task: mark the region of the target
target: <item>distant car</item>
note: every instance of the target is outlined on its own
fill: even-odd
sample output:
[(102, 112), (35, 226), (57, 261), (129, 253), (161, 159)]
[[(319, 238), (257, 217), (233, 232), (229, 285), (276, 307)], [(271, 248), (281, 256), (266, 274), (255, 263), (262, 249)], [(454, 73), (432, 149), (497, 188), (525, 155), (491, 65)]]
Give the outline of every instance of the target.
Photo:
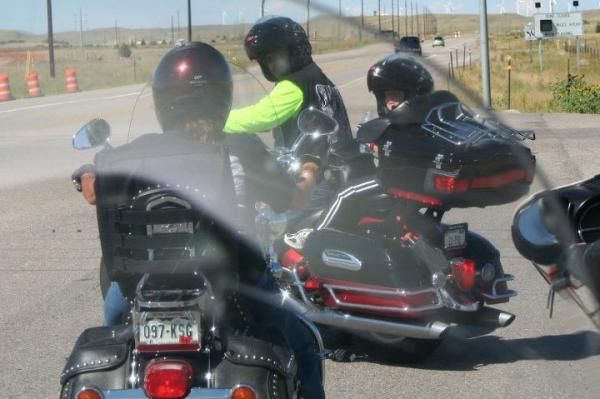
[(413, 54), (417, 54), (420, 56), (422, 56), (421, 42), (419, 38), (414, 36), (405, 36), (395, 43), (395, 51), (396, 53), (400, 52), (404, 52)]
[(438, 46), (445, 47), (445, 41), (443, 37), (441, 36), (435, 36), (433, 40), (432, 47), (436, 47)]

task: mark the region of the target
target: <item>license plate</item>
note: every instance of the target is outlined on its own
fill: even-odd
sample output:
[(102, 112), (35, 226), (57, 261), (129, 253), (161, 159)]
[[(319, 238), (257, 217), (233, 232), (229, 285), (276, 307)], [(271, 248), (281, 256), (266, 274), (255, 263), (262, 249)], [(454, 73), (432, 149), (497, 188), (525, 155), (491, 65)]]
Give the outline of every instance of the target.
[(461, 249), (466, 247), (466, 238), (468, 230), (468, 225), (465, 223), (461, 224), (453, 225), (447, 227), (446, 231), (444, 233), (444, 250), (452, 250)]
[(178, 314), (163, 314), (157, 315), (149, 314), (144, 321), (139, 327), (138, 332), (139, 344), (145, 346), (149, 345), (153, 346), (157, 345), (164, 346), (174, 345), (195, 346), (199, 346), (200, 342), (200, 330), (199, 325), (196, 321), (189, 317)]

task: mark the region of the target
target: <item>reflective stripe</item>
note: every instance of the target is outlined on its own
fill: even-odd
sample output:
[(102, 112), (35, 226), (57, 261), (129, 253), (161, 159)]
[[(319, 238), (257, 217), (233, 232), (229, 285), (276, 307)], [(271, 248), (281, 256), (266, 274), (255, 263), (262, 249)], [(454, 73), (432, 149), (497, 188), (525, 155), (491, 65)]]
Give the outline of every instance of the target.
[(317, 228), (317, 230), (323, 229), (329, 225), (335, 216), (339, 209), (343, 200), (355, 194), (369, 190), (378, 187), (379, 185), (376, 180), (372, 180), (353, 186), (349, 187), (345, 190), (339, 193), (336, 200), (330, 208), (327, 214), (321, 223)]

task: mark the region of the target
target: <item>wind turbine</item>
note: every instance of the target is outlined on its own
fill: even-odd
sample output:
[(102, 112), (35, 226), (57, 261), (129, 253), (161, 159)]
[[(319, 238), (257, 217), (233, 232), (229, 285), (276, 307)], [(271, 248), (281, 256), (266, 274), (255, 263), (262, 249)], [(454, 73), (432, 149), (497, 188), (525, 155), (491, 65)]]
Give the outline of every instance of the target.
[(454, 10), (455, 12), (455, 6), (454, 8), (453, 0), (447, 0), (445, 4), (444, 5), (445, 10), (447, 14), (449, 14), (453, 13)]
[(500, 14), (504, 14), (506, 10), (505, 9), (505, 0), (500, 0), (500, 1), (498, 5), (498, 9)]

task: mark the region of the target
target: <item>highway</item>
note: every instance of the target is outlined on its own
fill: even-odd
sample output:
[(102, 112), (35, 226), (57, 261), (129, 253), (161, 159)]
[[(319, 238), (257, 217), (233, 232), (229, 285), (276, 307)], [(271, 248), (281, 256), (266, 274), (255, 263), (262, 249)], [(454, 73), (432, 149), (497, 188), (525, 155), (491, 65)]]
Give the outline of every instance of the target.
[[(159, 129), (153, 117), (150, 92), (139, 85), (112, 89), (0, 103), (0, 205), (0, 352), (4, 356), (0, 382), (1, 398), (58, 398), (59, 375), (75, 340), (84, 328), (99, 324), (102, 319), (102, 302), (98, 280), (99, 247), (94, 209), (85, 203), (70, 183), (70, 173), (81, 164), (92, 161), (94, 151), (76, 151), (71, 148), (71, 136), (87, 121), (96, 117), (105, 118), (113, 128), (113, 144), (125, 143), (132, 109), (138, 98), (131, 136)], [(554, 317), (550, 320), (546, 308), (547, 286), (528, 263), (513, 249), (509, 228), (516, 203), (491, 208), (450, 211), (447, 221), (469, 222), (471, 228), (488, 238), (500, 249), (505, 270), (518, 276), (512, 287), (521, 293), (503, 308), (517, 315), (516, 321), (508, 328), (489, 333), (483, 331), (473, 334), (463, 329), (454, 329), (435, 353), (423, 362), (408, 366), (380, 364), (376, 362), (334, 363), (328, 360), (326, 388), (329, 398), (572, 398), (597, 398), (600, 394), (600, 336), (574, 305), (557, 298)], [(537, 140), (533, 145), (540, 167), (553, 185), (565, 184), (600, 172), (600, 116), (586, 115), (501, 113), (501, 117), (515, 127), (536, 129)], [(369, 110), (375, 114), (375, 101), (366, 88), (366, 74), (369, 66), (392, 50), (391, 45), (379, 44), (341, 53), (318, 56), (316, 60), (341, 90), (355, 126)], [(463, 40), (450, 39), (446, 49), (432, 49), (429, 41), (424, 44), (424, 61), (447, 69), (449, 47), (462, 48)], [(258, 83), (248, 76), (238, 76), (238, 104), (247, 103), (259, 95)], [(446, 81), (438, 75), (438, 87), (445, 88)], [(542, 189), (538, 181), (533, 190)]]

